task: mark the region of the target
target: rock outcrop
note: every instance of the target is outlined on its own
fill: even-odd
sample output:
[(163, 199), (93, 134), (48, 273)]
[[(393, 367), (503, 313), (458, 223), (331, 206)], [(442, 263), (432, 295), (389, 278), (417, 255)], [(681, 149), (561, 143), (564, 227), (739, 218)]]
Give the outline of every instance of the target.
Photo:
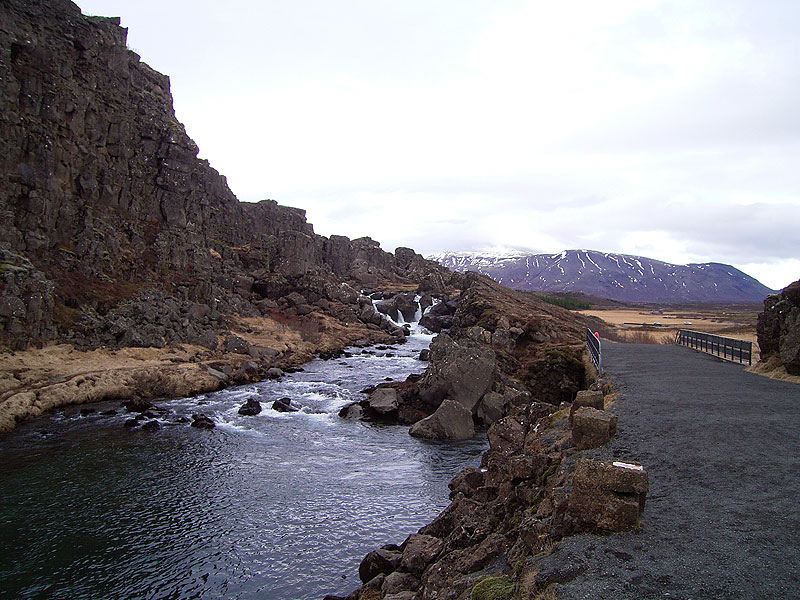
[[(411, 598), (418, 600), (463, 600), (482, 596), (487, 578), (499, 582), (506, 591), (516, 589), (520, 598), (536, 598), (558, 577), (543, 567), (549, 549), (561, 538), (578, 533), (610, 533), (628, 531), (638, 526), (649, 485), (647, 470), (639, 465), (619, 462), (607, 463), (586, 459), (573, 443), (574, 431), (570, 423), (571, 404), (557, 405), (529, 401), (516, 404), (516, 412), (497, 421), (488, 429), (489, 449), (483, 456), (480, 469), (468, 466), (450, 482), (451, 503), (438, 517), (397, 546), (387, 546), (366, 556), (358, 571), (364, 586), (348, 596), (348, 600)], [(579, 418), (583, 411), (602, 412), (595, 408), (581, 407), (574, 414)], [(460, 404), (447, 400), (441, 404), (465, 410)]]
[[(227, 315), (251, 317), (279, 310), (302, 316), (320, 310), (346, 322), (359, 320), (359, 289), (399, 282), (442, 293), (454, 278), (448, 271), (404, 247), (387, 254), (373, 239), (317, 236), (300, 209), (284, 207), (271, 200), (240, 204), (228, 187), (225, 178), (197, 155), (198, 149), (174, 115), (169, 78), (151, 69), (126, 47), (127, 31), (116, 18), (87, 17), (69, 0), (7, 0), (0, 15), (0, 215), (0, 345), (22, 348), (66, 335), (70, 341), (87, 347), (173, 344), (191, 340), (213, 343), (207, 332), (225, 332)], [(151, 320), (144, 326), (126, 312), (125, 300)], [(168, 314), (154, 314), (164, 306), (169, 302)], [(140, 295), (146, 288), (151, 296), (146, 303)]]
[[(427, 369), (422, 377), (413, 376), (401, 384), (393, 383), (380, 386), (394, 390), (392, 409), (379, 414), (370, 407), (372, 400), (362, 400), (363, 418), (415, 425), (412, 434), (427, 437), (455, 439), (450, 434), (463, 436), (468, 429), (463, 422), (461, 411), (447, 410), (436, 414), (445, 401), (456, 403), (471, 415), (476, 426), (488, 426), (505, 416), (526, 410), (532, 401), (558, 405), (562, 402), (572, 402), (586, 385), (586, 372), (583, 360), (583, 322), (579, 316), (544, 302), (532, 295), (512, 290), (474, 272), (464, 275), (461, 293), (437, 304), (425, 316), (444, 305), (453, 312), (448, 329), (435, 337), (430, 348)], [(457, 416), (459, 423), (446, 424), (446, 418)]]
[(764, 302), (764, 311), (758, 315), (757, 332), (757, 338), (761, 353), (761, 361), (765, 362), (777, 359), (789, 375), (800, 375), (800, 280), (789, 285), (778, 294), (769, 296)]

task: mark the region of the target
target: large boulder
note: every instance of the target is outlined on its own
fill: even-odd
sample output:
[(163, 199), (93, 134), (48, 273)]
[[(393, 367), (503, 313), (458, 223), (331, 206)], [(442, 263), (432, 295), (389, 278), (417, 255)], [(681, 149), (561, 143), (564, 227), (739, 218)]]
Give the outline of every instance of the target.
[(762, 362), (776, 356), (780, 362), (789, 374), (800, 375), (800, 279), (785, 288), (780, 294), (769, 296), (764, 302), (764, 311), (758, 316), (757, 331), (757, 336)]
[(410, 573), (416, 576), (420, 576), (428, 565), (434, 561), (445, 545), (442, 540), (428, 535), (418, 534), (412, 534), (406, 541), (403, 552), (400, 566), (403, 571)]
[(616, 432), (617, 422), (617, 417), (610, 413), (589, 407), (581, 407), (573, 415), (572, 437), (576, 448), (581, 449), (597, 448), (607, 443)]
[(262, 407), (259, 401), (253, 398), (249, 398), (238, 410), (238, 414), (246, 416), (254, 416), (262, 412)]
[(441, 440), (464, 440), (472, 438), (475, 432), (471, 411), (459, 403), (449, 399), (445, 399), (433, 414), (415, 423), (409, 430), (410, 435), (421, 438)]
[(399, 406), (397, 391), (394, 388), (380, 387), (370, 394), (368, 401), (368, 408), (380, 417), (385, 417), (396, 411)]
[(493, 382), (496, 363), (495, 353), (490, 349), (465, 340), (459, 344), (446, 334), (439, 334), (433, 341), (430, 348), (430, 363), (420, 384), (419, 395), (424, 402), (435, 405), (446, 397), (462, 405), (471, 412), (475, 412), (478, 402), (490, 388)]
[(646, 497), (649, 487), (648, 473), (642, 466), (623, 462), (603, 462), (586, 459), (579, 459), (576, 465), (573, 480), (573, 488), (568, 501), (567, 513), (572, 522), (572, 528), (574, 532), (591, 531), (613, 533), (631, 530), (638, 526), (639, 518), (644, 509)]
[(396, 570), (399, 566), (403, 555), (399, 552), (383, 548), (368, 553), (359, 565), (359, 576), (362, 582), (366, 583), (381, 574), (387, 575)]

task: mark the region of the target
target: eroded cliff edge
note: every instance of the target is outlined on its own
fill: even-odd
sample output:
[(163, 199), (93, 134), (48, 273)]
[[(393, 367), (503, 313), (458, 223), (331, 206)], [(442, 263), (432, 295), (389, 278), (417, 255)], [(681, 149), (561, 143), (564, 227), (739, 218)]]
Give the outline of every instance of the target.
[[(264, 378), (269, 368), (307, 361), (315, 351), (334, 351), (350, 344), (402, 339), (403, 332), (378, 319), (361, 290), (380, 288), (443, 292), (459, 278), (405, 247), (388, 254), (373, 239), (317, 236), (302, 210), (281, 206), (272, 200), (241, 204), (228, 187), (225, 178), (198, 156), (198, 149), (174, 115), (169, 78), (151, 69), (126, 47), (127, 30), (115, 18), (87, 17), (69, 0), (7, 1), (0, 8), (0, 236), (0, 347), (33, 354), (1, 356), (0, 413), (13, 409), (14, 419), (35, 415), (60, 404), (147, 393), (153, 368), (168, 372), (162, 392), (183, 394), (216, 389), (222, 379), (209, 374), (209, 367), (233, 366), (225, 376), (242, 381)], [(99, 355), (76, 357), (75, 351), (113, 353), (127, 351), (98, 372)], [(164, 348), (159, 358), (137, 349)], [(99, 381), (114, 371), (110, 382)]]

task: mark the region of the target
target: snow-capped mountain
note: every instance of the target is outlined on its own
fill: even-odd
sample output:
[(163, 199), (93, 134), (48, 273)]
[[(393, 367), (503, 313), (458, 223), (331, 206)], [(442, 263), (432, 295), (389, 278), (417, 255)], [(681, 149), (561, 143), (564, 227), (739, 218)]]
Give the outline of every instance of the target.
[(586, 250), (567, 250), (558, 254), (454, 252), (446, 252), (427, 257), (455, 271), (476, 271), (489, 276), (507, 286), (521, 290), (581, 292), (590, 295), (628, 302), (761, 302), (768, 295), (774, 292), (755, 279), (729, 265), (716, 263), (677, 265), (643, 257)]

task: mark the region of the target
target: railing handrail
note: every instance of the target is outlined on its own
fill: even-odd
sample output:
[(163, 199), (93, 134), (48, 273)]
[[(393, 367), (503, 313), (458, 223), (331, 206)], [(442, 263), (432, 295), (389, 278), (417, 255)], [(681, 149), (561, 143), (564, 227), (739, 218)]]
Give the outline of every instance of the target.
[(752, 341), (734, 338), (687, 329), (679, 329), (676, 335), (676, 341), (679, 345), (683, 345), (724, 359), (743, 363), (746, 359), (748, 364), (752, 364)]
[(586, 344), (593, 362), (598, 371), (599, 374), (602, 375), (602, 350), (599, 335), (593, 332), (587, 326), (586, 331)]

